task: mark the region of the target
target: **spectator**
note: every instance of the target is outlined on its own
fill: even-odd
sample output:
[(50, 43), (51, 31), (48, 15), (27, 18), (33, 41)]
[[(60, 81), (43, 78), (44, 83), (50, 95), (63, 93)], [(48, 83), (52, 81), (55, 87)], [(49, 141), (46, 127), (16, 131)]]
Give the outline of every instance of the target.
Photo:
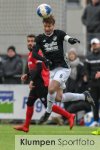
[(97, 106), (93, 109), (94, 117), (94, 122), (89, 126), (97, 126), (99, 125), (98, 120), (99, 122), (99, 107), (100, 91), (100, 43), (99, 39), (95, 38), (91, 40), (91, 54), (88, 55), (86, 59), (86, 69), (87, 75), (89, 82), (89, 88), (92, 96), (95, 102), (95, 106)]
[(20, 84), (21, 82), (20, 77), (22, 73), (23, 69), (23, 65), (22, 60), (18, 54), (16, 54), (16, 51), (14, 46), (10, 46), (7, 50), (7, 55), (4, 60), (3, 66), (4, 72), (4, 83), (7, 84)]
[(0, 58), (0, 84), (4, 83), (3, 82), (3, 60), (1, 56)]
[(67, 92), (74, 92), (72, 93), (77, 92), (75, 93), (79, 92), (80, 93), (86, 90), (85, 86), (84, 75), (84, 64), (82, 63), (77, 55), (76, 49), (75, 48), (71, 48), (68, 53), (68, 57), (69, 63), (71, 67), (71, 73), (69, 78), (67, 82)]
[(89, 45), (92, 38), (96, 37), (100, 38), (100, 0), (92, 0), (90, 4), (88, 4), (83, 13), (82, 17), (82, 21), (85, 26), (86, 26), (87, 32), (87, 41), (88, 43), (87, 44), (90, 51), (90, 47)]
[[(69, 63), (71, 67), (71, 73), (69, 78), (67, 82), (66, 88), (67, 92), (71, 92), (75, 93), (75, 92), (77, 93), (78, 92), (80, 93), (86, 90), (87, 86), (87, 80), (85, 78), (85, 73), (84, 64), (82, 63), (77, 55), (76, 49), (75, 48), (71, 48), (68, 53), (68, 56), (67, 56), (69, 60)], [(91, 111), (91, 107), (88, 103), (81, 100), (79, 101), (72, 101), (64, 103), (64, 105), (65, 109), (69, 111), (71, 113), (77, 113), (79, 111), (85, 110), (83, 111), (87, 112)]]

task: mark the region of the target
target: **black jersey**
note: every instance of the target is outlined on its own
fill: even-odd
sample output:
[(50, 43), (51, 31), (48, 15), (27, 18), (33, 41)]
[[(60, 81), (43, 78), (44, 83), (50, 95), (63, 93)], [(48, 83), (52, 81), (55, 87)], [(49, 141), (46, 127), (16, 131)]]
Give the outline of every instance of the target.
[(37, 35), (36, 42), (37, 44), (42, 51), (44, 55), (47, 58), (45, 59), (49, 59), (52, 63), (51, 67), (50, 65), (50, 70), (51, 70), (57, 67), (65, 67), (67, 68), (68, 66), (65, 61), (64, 59), (64, 55), (63, 44), (64, 38), (66, 35), (66, 33), (64, 31), (60, 30), (54, 30), (53, 34), (50, 36), (46, 36), (44, 33), (39, 35), (38, 37)]

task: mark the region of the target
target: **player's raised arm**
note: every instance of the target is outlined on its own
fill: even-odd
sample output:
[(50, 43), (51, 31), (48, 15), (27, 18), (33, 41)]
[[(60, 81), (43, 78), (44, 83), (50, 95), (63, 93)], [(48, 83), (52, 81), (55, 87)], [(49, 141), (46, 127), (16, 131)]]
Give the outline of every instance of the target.
[(71, 36), (67, 35), (64, 37), (64, 40), (69, 42), (71, 44), (80, 43), (80, 41), (78, 39), (70, 37)]

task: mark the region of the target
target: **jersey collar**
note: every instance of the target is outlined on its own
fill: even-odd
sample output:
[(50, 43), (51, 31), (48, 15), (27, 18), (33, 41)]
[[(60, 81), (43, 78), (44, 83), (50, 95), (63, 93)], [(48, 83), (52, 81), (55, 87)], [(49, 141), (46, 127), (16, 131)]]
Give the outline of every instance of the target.
[(54, 31), (49, 35), (48, 36), (45, 32), (44, 34), (49, 37), (53, 35)]

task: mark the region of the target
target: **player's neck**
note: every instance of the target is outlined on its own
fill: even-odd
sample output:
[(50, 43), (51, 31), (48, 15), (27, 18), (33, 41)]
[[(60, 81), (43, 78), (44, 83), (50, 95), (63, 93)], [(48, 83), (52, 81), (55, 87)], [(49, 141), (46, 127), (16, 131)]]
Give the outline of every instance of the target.
[(45, 33), (44, 34), (49, 37), (53, 35), (54, 31), (52, 33), (48, 35)]

